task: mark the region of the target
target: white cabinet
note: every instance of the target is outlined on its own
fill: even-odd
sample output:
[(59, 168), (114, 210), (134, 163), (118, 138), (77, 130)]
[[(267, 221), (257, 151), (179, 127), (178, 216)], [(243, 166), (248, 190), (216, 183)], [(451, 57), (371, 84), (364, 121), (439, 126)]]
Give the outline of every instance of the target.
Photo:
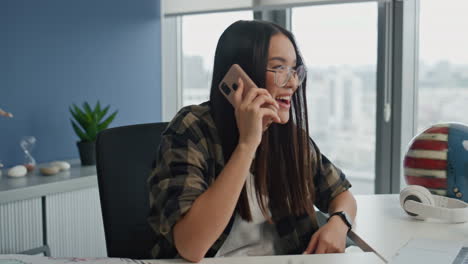
[(46, 196), (46, 207), (47, 223), (46, 227), (47, 233), (47, 242), (50, 248), (51, 256), (56, 257), (107, 257), (106, 251), (103, 224), (100, 205), (98, 187), (86, 189)]
[(41, 247), (43, 244), (43, 218), (41, 206), (41, 198), (26, 200), (4, 203), (0, 203), (0, 254), (9, 254), (16, 253), (35, 248)]
[(97, 184), (96, 170), (94, 166), (81, 167), (78, 161), (71, 161), (72, 167), (70, 171), (62, 172), (54, 176), (43, 176), (36, 174), (31, 174), (21, 178), (9, 178), (4, 175), (0, 177), (0, 254), (10, 254), (17, 253), (49, 245), (51, 257), (106, 257), (106, 249), (99, 195)]

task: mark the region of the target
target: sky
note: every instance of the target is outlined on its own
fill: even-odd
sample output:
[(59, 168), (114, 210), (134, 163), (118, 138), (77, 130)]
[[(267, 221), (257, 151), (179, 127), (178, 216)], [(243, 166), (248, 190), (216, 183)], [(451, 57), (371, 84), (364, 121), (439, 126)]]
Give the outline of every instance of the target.
[[(317, 6), (293, 8), (292, 30), (296, 37), (300, 49), (308, 65), (318, 66), (343, 65), (375, 65), (377, 58), (377, 2), (372, 2)], [(447, 60), (452, 63), (468, 65), (468, 32), (468, 4), (468, 0), (420, 0), (420, 58), (426, 63), (432, 64), (442, 60)], [(205, 69), (211, 70), (213, 63), (213, 58), (217, 42), (222, 32), (232, 23), (240, 19), (253, 19), (252, 11), (218, 13), (184, 16), (182, 25), (183, 35), (182, 47), (185, 55), (202, 55), (205, 62)]]

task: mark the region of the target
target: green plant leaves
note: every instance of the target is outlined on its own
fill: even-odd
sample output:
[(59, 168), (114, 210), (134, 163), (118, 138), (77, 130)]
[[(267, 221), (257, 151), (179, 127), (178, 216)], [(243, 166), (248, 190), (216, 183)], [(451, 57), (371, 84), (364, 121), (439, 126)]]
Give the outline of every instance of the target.
[(72, 126), (76, 134), (80, 137), (81, 141), (90, 141), (90, 139), (87, 134), (80, 129), (76, 123), (72, 120), (71, 119)]
[(100, 102), (98, 100), (95, 106), (94, 111), (95, 112), (101, 112)]
[(119, 111), (115, 111), (102, 122), (101, 121), (106, 115), (110, 107), (109, 105), (102, 109), (99, 100), (92, 109), (88, 102), (84, 102), (81, 109), (74, 104), (69, 107), (69, 111), (75, 121), (71, 120), (72, 126), (75, 132), (81, 141), (95, 141), (98, 133), (102, 130), (106, 129), (109, 125), (115, 118), (118, 112)]
[(84, 102), (83, 105), (84, 110), (85, 110), (87, 115), (92, 116), (94, 112), (91, 109), (88, 103), (86, 102)]
[(102, 119), (107, 113), (110, 107), (111, 106), (108, 106), (104, 108), (103, 111), (101, 111), (99, 116), (98, 117), (99, 123)]
[(100, 123), (98, 127), (99, 131), (102, 130), (106, 129), (111, 122), (113, 121), (118, 112), (119, 111), (116, 111), (110, 115), (104, 122)]

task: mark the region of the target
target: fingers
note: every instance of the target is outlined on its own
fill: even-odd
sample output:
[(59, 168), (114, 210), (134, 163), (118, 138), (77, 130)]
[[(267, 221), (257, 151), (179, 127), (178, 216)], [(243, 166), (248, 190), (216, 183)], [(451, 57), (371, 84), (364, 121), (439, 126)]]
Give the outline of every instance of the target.
[(256, 88), (251, 88), (247, 94), (244, 97), (242, 101), (242, 104), (246, 105), (250, 105), (255, 98), (261, 95), (263, 95), (269, 97), (273, 99), (271, 95), (266, 89)]
[(274, 121), (273, 119), (268, 117), (264, 117), (262, 122), (262, 126), (264, 129), (265, 132)]
[(238, 87), (236, 91), (234, 92), (233, 99), (234, 107), (236, 108), (241, 105), (242, 101), (242, 97), (244, 89), (244, 85), (242, 80), (240, 77), (238, 80)]
[(269, 92), (265, 89), (258, 88), (252, 87), (244, 97), (243, 94), (246, 88), (242, 80), (243, 79), (238, 78), (238, 89), (234, 93), (232, 99), (237, 114), (238, 111), (243, 112), (250, 112), (255, 114), (259, 118), (265, 120), (273, 120), (273, 122), (281, 123), (281, 120), (278, 114), (279, 104), (273, 98)]
[(312, 237), (309, 243), (309, 244), (303, 254), (314, 254), (337, 253), (344, 253), (345, 243), (340, 243), (343, 241), (339, 241), (328, 236), (322, 232), (318, 231)]
[(328, 244), (322, 241), (319, 241), (316, 249), (314, 252), (314, 254), (321, 254), (330, 253), (332, 252), (327, 252), (328, 248), (327, 245)]
[(344, 253), (345, 244), (342, 245), (336, 241), (332, 241), (325, 239), (318, 239), (317, 244), (315, 251), (311, 252), (314, 254), (318, 254), (335, 253)]
[(268, 102), (274, 105), (278, 108), (280, 108), (279, 107), (278, 103), (274, 100), (270, 93), (265, 89), (263, 89), (252, 87), (251, 88), (248, 93), (244, 96), (243, 95), (244, 92), (246, 87), (245, 86), (242, 79), (240, 77), (238, 80), (238, 87), (236, 91), (234, 92), (233, 99), (235, 108), (239, 107), (241, 105), (245, 107), (251, 104), (254, 100), (260, 96), (265, 96), (271, 99), (272, 100), (268, 100)]
[(258, 108), (262, 107), (265, 104), (271, 105), (273, 106), (272, 110), (278, 111), (279, 109), (279, 104), (270, 96), (262, 95), (258, 95), (251, 104), (251, 106)]
[(281, 120), (277, 112), (271, 109), (267, 108), (261, 108), (260, 107), (259, 112), (262, 117), (270, 117), (274, 122), (279, 123), (281, 122)]
[(318, 240), (318, 233), (315, 233), (312, 237), (310, 242), (309, 243), (308, 247), (306, 249), (303, 254), (312, 254), (315, 250), (317, 246)]

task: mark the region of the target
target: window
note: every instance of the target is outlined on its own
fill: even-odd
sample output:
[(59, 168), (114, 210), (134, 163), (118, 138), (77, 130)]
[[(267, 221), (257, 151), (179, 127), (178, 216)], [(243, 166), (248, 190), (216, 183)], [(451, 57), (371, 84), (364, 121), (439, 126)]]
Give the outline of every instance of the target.
[(208, 100), (210, 91), (213, 65), (215, 51), (218, 40), (222, 33), (229, 25), (238, 20), (248, 20), (253, 19), (253, 11), (240, 11), (195, 15), (187, 15), (182, 17), (182, 52), (183, 56), (182, 63), (182, 106), (198, 104)]
[[(178, 0), (165, 0), (162, 10), (165, 15), (163, 44), (162, 106), (163, 120), (169, 121), (183, 105), (200, 103), (208, 99), (215, 48), (219, 36), (228, 25), (240, 19), (252, 19), (255, 10), (255, 16), (284, 25), (293, 31), (309, 69), (308, 96), (309, 118), (311, 135), (325, 154), (344, 171), (353, 184), (353, 193), (396, 193), (400, 190), (403, 174), (401, 164), (407, 144), (413, 136), (417, 119), (414, 113), (416, 108), (418, 51), (418, 23), (419, 1), (424, 9), (427, 2), (443, 2), (439, 0), (407, 0), (403, 1), (371, 0), (354, 1), (344, 0), (300, 0), (217, 1), (209, 0), (192, 1)], [(466, 24), (454, 30), (461, 35)], [(466, 73), (456, 73), (466, 80)], [(463, 0), (456, 0), (452, 3), (462, 3)], [(445, 103), (450, 97), (444, 97)]]
[(433, 124), (443, 122), (452, 121), (468, 123), (467, 105), (468, 99), (468, 35), (464, 33), (468, 27), (468, 18), (465, 13), (468, 8), (468, 2), (464, 0), (441, 1), (437, 0), (425, 0), (420, 2), (420, 46), (418, 111), (418, 133)]
[(311, 136), (324, 154), (343, 170), (353, 185), (353, 193), (364, 194), (374, 193), (375, 166), (376, 112), (377, 13), (378, 9), (376, 2), (302, 7), (292, 9), (292, 31), (295, 35), (308, 69), (308, 83), (307, 92), (309, 123)]

